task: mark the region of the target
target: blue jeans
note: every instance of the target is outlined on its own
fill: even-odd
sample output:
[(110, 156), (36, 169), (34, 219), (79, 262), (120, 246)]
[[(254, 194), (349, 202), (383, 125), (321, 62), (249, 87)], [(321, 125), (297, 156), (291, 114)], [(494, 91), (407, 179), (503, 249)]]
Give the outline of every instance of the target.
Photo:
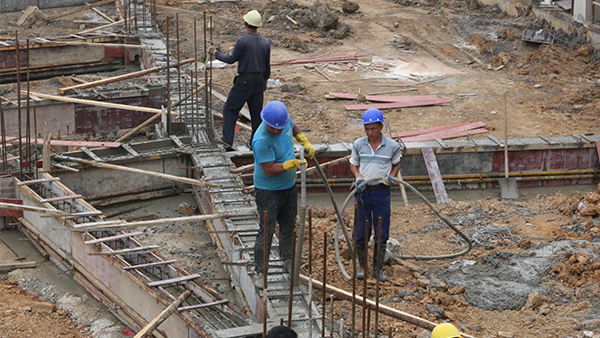
[(293, 187), (285, 190), (269, 190), (255, 189), (255, 197), (258, 211), (260, 218), (260, 228), (255, 242), (254, 251), (255, 272), (262, 273), (264, 269), (264, 255), (265, 227), (264, 211), (268, 211), (267, 250), (269, 256), (271, 247), (273, 235), (275, 233), (277, 223), (279, 223), (279, 251), (281, 260), (291, 260), (293, 249), (293, 233), (295, 228), (297, 212), (297, 187), (295, 184)]
[[(367, 240), (367, 243), (371, 235), (371, 229), (374, 229), (374, 242), (377, 243), (378, 235), (378, 227), (379, 217), (382, 218), (381, 244), (385, 244), (389, 238), (390, 218), (391, 211), (390, 202), (391, 191), (390, 187), (380, 184), (381, 185), (370, 186), (361, 193), (355, 194), (355, 201), (358, 205), (358, 220), (355, 231), (358, 246), (362, 248)], [(365, 223), (368, 219), (369, 227), (365, 230)]]
[(255, 132), (260, 125), (262, 121), (260, 114), (263, 107), (264, 93), (266, 86), (262, 73), (242, 73), (234, 78), (234, 85), (230, 91), (223, 109), (223, 135), (222, 140), (229, 145), (233, 144), (235, 132), (235, 126), (239, 116), (239, 113), (245, 103), (247, 103), (251, 117), (252, 131), (250, 145)]

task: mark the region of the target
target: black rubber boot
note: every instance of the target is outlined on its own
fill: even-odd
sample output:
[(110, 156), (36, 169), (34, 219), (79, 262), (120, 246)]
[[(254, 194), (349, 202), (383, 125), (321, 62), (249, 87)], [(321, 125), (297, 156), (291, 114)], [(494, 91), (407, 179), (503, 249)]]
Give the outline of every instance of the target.
[(356, 251), (357, 260), (359, 264), (359, 268), (356, 273), (356, 278), (359, 279), (364, 279), (365, 273), (365, 265), (364, 267), (365, 259), (365, 254), (364, 247), (362, 246), (357, 246)]
[(385, 275), (383, 270), (384, 260), (383, 258), (385, 254), (386, 248), (386, 244), (382, 244), (378, 245), (376, 243), (374, 247), (373, 262), (373, 277), (379, 278), (379, 281), (387, 281), (389, 278)]

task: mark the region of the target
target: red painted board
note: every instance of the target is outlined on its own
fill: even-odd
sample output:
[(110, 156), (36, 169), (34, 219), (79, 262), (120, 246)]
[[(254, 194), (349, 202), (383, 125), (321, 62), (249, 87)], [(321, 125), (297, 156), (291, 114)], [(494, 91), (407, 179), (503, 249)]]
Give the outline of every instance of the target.
[(422, 106), (435, 105), (444, 105), (452, 103), (449, 99), (445, 98), (430, 98), (428, 99), (418, 99), (406, 100), (406, 102), (381, 103), (379, 104), (368, 104), (346, 105), (343, 106), (348, 110), (363, 110), (372, 108), (383, 109), (401, 108)]
[(463, 136), (489, 132), (486, 128), (478, 128), (476, 129), (467, 130), (459, 129), (451, 130), (425, 134), (411, 137), (407, 137), (402, 139), (403, 142), (428, 141), (438, 139), (443, 139), (459, 137)]
[[(17, 210), (2, 208), (0, 208), (0, 216), (3, 217), (23, 217), (23, 211), (21, 210)], [(20, 199), (12, 199), (0, 198), (0, 202), (5, 203), (17, 204), (22, 205), (23, 203), (24, 202)]]
[(438, 203), (443, 203), (448, 200), (448, 196), (435, 156), (433, 149), (425, 147), (421, 149), (423, 157), (424, 158), (429, 175), (434, 191), (436, 199)]
[(487, 125), (483, 122), (479, 121), (477, 122), (473, 122), (457, 124), (438, 127), (419, 130), (412, 131), (408, 131), (396, 133), (392, 133), (392, 138), (405, 137), (421, 135), (445, 130), (458, 129), (464, 129), (469, 130), (484, 127)]

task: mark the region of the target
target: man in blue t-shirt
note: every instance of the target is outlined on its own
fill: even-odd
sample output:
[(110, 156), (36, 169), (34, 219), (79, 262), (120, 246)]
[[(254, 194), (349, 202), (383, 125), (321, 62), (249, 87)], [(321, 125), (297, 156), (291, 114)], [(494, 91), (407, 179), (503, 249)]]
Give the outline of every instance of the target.
[[(360, 268), (356, 275), (359, 280), (365, 277), (365, 257), (366, 253), (364, 249), (365, 242), (368, 242), (372, 227), (375, 231), (374, 238), (373, 275), (383, 281), (388, 279), (383, 272), (383, 259), (389, 234), (391, 209), (390, 204), (391, 191), (389, 185), (393, 183), (392, 177), (397, 177), (400, 170), (401, 149), (397, 142), (383, 135), (382, 131), (384, 119), (382, 112), (378, 109), (371, 108), (364, 112), (362, 122), (366, 136), (358, 139), (353, 143), (350, 161), (350, 169), (356, 179), (356, 191), (355, 200), (358, 205), (358, 218), (355, 231), (357, 245), (356, 250)], [(376, 242), (379, 238), (378, 223), (380, 216), (382, 220), (381, 233), (381, 243)], [(364, 185), (365, 180), (382, 177), (382, 180), (377, 180)], [(368, 220), (369, 226), (365, 225)]]
[(277, 223), (279, 223), (279, 249), (280, 257), (287, 271), (291, 274), (291, 261), (293, 249), (293, 234), (296, 222), (297, 208), (297, 189), (295, 181), (296, 171), (307, 161), (296, 159), (293, 144), (294, 138), (310, 152), (305, 156), (312, 160), (315, 152), (311, 144), (299, 127), (291, 121), (287, 109), (283, 103), (278, 101), (270, 101), (261, 112), (262, 122), (255, 134), (252, 142), (252, 146), (255, 163), (254, 176), (255, 196), (258, 213), (260, 217), (260, 228), (255, 243), (254, 252), (255, 272), (256, 270), (255, 284), (259, 289), (264, 287), (264, 276), (267, 272), (264, 267), (265, 211), (268, 215), (267, 244), (267, 254), (271, 251), (272, 237), (275, 232)]
[(233, 145), (235, 130), (235, 125), (238, 119), (239, 113), (245, 103), (247, 103), (251, 117), (252, 131), (250, 144), (255, 133), (261, 122), (260, 113), (262, 109), (266, 84), (270, 76), (270, 46), (268, 40), (257, 33), (258, 27), (262, 25), (262, 18), (258, 11), (252, 10), (243, 16), (247, 33), (238, 39), (231, 55), (218, 52), (214, 47), (210, 47), (207, 52), (214, 55), (216, 59), (229, 64), (238, 62), (237, 75), (234, 79), (234, 84), (229, 94), (223, 109), (223, 137), (214, 140), (225, 145), (226, 150), (234, 150)]

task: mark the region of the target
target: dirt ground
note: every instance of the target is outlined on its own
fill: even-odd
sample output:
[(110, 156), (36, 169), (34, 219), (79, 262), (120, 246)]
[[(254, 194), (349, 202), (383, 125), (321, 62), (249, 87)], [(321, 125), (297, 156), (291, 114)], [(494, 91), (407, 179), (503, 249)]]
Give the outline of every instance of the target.
[[(452, 99), (452, 105), (384, 110), (394, 132), (422, 129), (465, 122), (484, 121), (494, 136), (503, 137), (505, 104), (509, 118), (508, 137), (549, 136), (597, 133), (600, 92), (600, 68), (593, 50), (581, 44), (581, 34), (558, 32), (555, 45), (536, 45), (519, 40), (524, 28), (549, 28), (545, 22), (533, 16), (527, 7), (516, 17), (507, 16), (495, 6), (485, 6), (475, 1), (381, 0), (361, 1), (359, 12), (347, 14), (342, 11), (343, 1), (322, 0), (340, 20), (340, 28), (328, 32), (303, 26), (303, 13), (314, 1), (251, 1), (202, 4), (184, 4), (179, 1), (158, 1), (159, 5), (199, 13), (194, 15), (163, 8), (158, 9), (160, 26), (164, 29), (166, 17), (179, 13), (183, 57), (193, 57), (193, 16), (201, 21), (203, 9), (211, 10), (215, 14), (213, 39), (227, 53), (244, 31), (240, 18), (250, 9), (258, 9), (268, 21), (258, 31), (271, 41), (273, 62), (317, 56), (339, 55), (358, 51), (359, 62), (335, 62), (314, 64), (330, 81), (310, 67), (299, 65), (273, 66), (271, 78), (284, 84), (301, 86), (295, 97), (284, 94), (277, 87), (265, 94), (265, 102), (277, 99), (286, 104), (295, 122), (303, 128), (312, 143), (351, 141), (364, 134), (359, 122), (362, 111), (345, 111), (343, 104), (356, 102), (324, 99), (328, 92), (372, 93), (396, 90), (409, 90), (385, 95), (435, 95)], [(599, 333), (598, 257), (584, 252), (597, 241), (596, 213), (595, 196), (587, 197), (582, 193), (566, 196), (558, 194), (533, 196), (528, 200), (504, 201), (493, 198), (471, 202), (453, 202), (435, 207), (471, 236), (477, 228), (499, 227), (502, 233), (487, 233), (467, 255), (454, 260), (408, 261), (394, 259), (386, 271), (392, 280), (381, 284), (381, 303), (436, 322), (449, 320), (467, 333), (480, 337), (588, 337)], [(542, 270), (536, 290), (542, 292), (528, 301), (518, 297), (510, 309), (483, 309), (473, 296), (479, 290), (460, 286), (470, 264), (488, 268), (491, 276), (498, 268), (494, 263), (531, 255), (549, 245), (581, 239), (564, 253), (546, 256), (550, 268)], [(453, 252), (458, 246), (451, 230), (438, 220), (424, 204), (393, 208), (395, 254), (435, 255)], [(20, 13), (0, 15), (0, 39), (10, 39), (17, 30), (21, 38), (64, 36), (85, 29), (72, 21), (92, 18), (95, 14), (83, 12), (26, 29), (15, 26)], [(425, 337), (421, 329), (380, 315), (380, 333), (394, 332), (394, 336)], [(316, 233), (333, 232), (335, 221), (332, 210), (314, 210)], [(226, 95), (236, 70), (235, 65), (213, 71), (216, 89)], [(183, 244), (171, 250), (191, 270), (198, 264), (216, 259), (215, 255), (196, 257), (184, 252)], [(79, 328), (59, 313), (48, 326), (66, 327), (71, 330), (66, 336), (78, 337)], [(25, 298), (7, 310), (2, 302), (2, 320), (23, 312), (31, 298)], [(352, 287), (335, 268), (328, 270), (328, 280), (344, 290)], [(0, 286), (3, 301), (24, 293), (5, 281)], [(36, 90), (53, 93), (62, 83), (58, 78), (38, 83)], [(350, 318), (350, 303), (338, 301), (334, 310), (337, 318)], [(2, 85), (0, 95), (9, 98), (16, 96), (14, 85)], [(21, 333), (40, 323), (13, 321)], [(335, 255), (331, 244), (327, 253), (328, 267), (335, 267)], [(323, 255), (314, 250), (315, 267), (322, 266)], [(223, 292), (220, 280), (206, 283)], [(374, 279), (369, 279), (369, 295), (374, 296)], [(109, 15), (116, 16), (114, 7), (102, 6)], [(464, 274), (446, 278), (453, 270)], [(321, 280), (320, 269), (315, 268), (314, 276)], [(45, 10), (52, 15), (64, 9)], [(208, 276), (216, 271), (211, 267), (205, 271)], [(176, 34), (173, 23), (171, 37)]]

